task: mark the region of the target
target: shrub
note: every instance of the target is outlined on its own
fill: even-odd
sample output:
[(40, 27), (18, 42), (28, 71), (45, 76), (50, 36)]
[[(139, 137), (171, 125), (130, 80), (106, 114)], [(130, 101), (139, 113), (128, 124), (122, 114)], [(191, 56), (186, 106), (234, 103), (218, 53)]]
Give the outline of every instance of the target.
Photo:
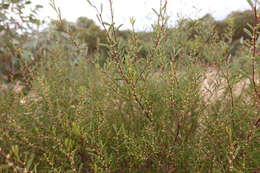
[[(247, 60), (251, 57), (249, 64), (251, 69), (247, 71), (241, 71), (236, 64), (231, 62), (227, 42), (232, 42), (232, 30), (226, 33), (223, 40), (217, 37), (210, 26), (202, 22), (191, 22), (192, 27), (188, 27), (189, 31), (184, 31), (182, 27), (187, 27), (187, 21), (182, 21), (174, 32), (168, 28), (167, 23), (168, 18), (166, 13), (167, 1), (160, 0), (160, 9), (154, 13), (158, 18), (157, 24), (153, 25), (151, 41), (147, 46), (147, 54), (145, 58), (140, 57), (138, 37), (134, 30), (135, 20), (131, 19), (133, 29), (126, 47), (118, 36), (119, 32), (114, 23), (113, 16), (112, 1), (110, 1), (112, 24), (105, 23), (99, 9), (90, 0), (89, 3), (96, 11), (107, 40), (105, 45), (109, 50), (102, 67), (96, 58), (101, 54), (79, 58), (76, 66), (71, 61), (73, 54), (66, 50), (58, 41), (39, 65), (38, 71), (32, 74), (31, 90), (26, 96), (22, 93), (4, 92), (0, 97), (0, 131), (0, 170), (8, 172), (136, 172), (253, 172), (259, 170), (259, 90), (257, 80), (259, 73), (255, 57), (256, 53), (256, 34), (257, 24), (251, 27), (254, 31), (245, 31), (252, 36), (253, 43), (245, 42), (246, 46), (252, 48)], [(61, 28), (79, 56), (83, 57), (84, 53), (72, 34), (65, 28)], [(236, 86), (248, 79), (250, 84), (236, 93)], [(54, 1), (50, 1), (54, 9), (60, 14), (55, 5)], [(190, 39), (189, 35), (193, 28), (194, 32)], [(203, 63), (202, 57), (206, 59), (208, 63)], [(256, 6), (252, 6), (256, 16)], [(182, 37), (183, 43), (177, 40)], [(210, 69), (204, 66), (210, 64)]]
[(31, 35), (30, 31), (34, 30), (35, 26), (39, 26), (40, 22), (36, 17), (37, 11), (43, 6), (36, 5), (34, 9), (28, 14), (24, 13), (25, 12), (25, 8), (31, 4), (31, 1), (27, 0), (4, 0), (0, 5), (0, 37), (1, 35), (0, 43), (1, 47), (0, 48), (0, 79), (10, 83), (14, 79), (19, 78), (23, 78), (20, 70), (20, 63), (26, 61), (27, 63), (31, 63), (35, 57), (34, 58), (32, 52), (36, 47), (35, 41), (30, 40)]

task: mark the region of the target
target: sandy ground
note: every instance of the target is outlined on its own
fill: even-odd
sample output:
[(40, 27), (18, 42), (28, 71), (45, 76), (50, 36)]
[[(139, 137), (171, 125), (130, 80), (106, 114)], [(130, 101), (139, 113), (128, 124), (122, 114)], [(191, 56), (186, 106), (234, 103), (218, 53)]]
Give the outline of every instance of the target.
[[(222, 72), (218, 71), (217, 70), (212, 68), (208, 68), (205, 72), (204, 76), (204, 80), (202, 81), (201, 90), (201, 94), (204, 99), (204, 101), (206, 101), (210, 103), (215, 101), (226, 94), (230, 94), (230, 92), (228, 93), (226, 92), (228, 87), (227, 80), (220, 76)], [(248, 88), (250, 84), (250, 80), (248, 79), (242, 79), (233, 86), (232, 87), (233, 96), (236, 97), (241, 96), (239, 95), (243, 94), (243, 91)]]

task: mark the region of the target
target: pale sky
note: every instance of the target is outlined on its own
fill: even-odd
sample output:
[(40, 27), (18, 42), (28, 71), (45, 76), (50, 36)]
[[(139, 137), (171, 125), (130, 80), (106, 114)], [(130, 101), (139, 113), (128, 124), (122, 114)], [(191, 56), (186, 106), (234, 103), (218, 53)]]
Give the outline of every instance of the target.
[[(232, 11), (249, 9), (249, 5), (247, 4), (247, 0), (168, 0), (168, 14), (170, 17), (169, 25), (174, 25), (178, 18), (183, 17), (189, 17), (194, 19), (202, 16), (207, 13), (211, 13), (215, 19), (219, 20), (224, 18)], [(150, 28), (151, 24), (155, 21), (156, 17), (151, 9), (153, 8), (158, 9), (159, 7), (160, 0), (113, 0), (115, 16), (115, 20), (116, 24), (123, 24), (122, 29), (126, 29), (131, 27), (129, 20), (130, 17), (134, 17), (136, 20), (136, 30), (146, 30)], [(95, 10), (88, 4), (86, 0), (55, 0), (56, 4), (61, 10), (62, 17), (70, 21), (75, 22), (78, 17), (83, 16), (93, 19), (97, 23), (98, 23)], [(49, 4), (49, 0), (38, 0), (34, 2), (44, 5), (44, 9), (40, 11), (39, 15), (41, 19), (47, 19), (47, 16), (57, 20), (57, 16), (54, 11)], [(108, 0), (91, 0), (99, 9), (101, 3), (103, 3), (104, 12), (104, 19), (109, 22), (109, 11)]]

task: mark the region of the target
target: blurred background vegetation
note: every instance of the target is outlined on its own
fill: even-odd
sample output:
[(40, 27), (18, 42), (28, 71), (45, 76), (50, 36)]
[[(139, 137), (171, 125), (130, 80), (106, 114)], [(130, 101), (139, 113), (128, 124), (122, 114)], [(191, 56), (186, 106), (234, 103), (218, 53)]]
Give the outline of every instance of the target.
[[(52, 20), (45, 29), (38, 30), (39, 26), (44, 22), (37, 19), (37, 13), (41, 6), (37, 4), (34, 9), (28, 14), (24, 13), (26, 7), (32, 3), (27, 0), (8, 0), (1, 2), (0, 11), (0, 67), (0, 78), (2, 82), (10, 82), (15, 79), (22, 80), (20, 68), (22, 63), (26, 63), (26, 70), (35, 70), (37, 62), (44, 58), (54, 45), (59, 41), (67, 52), (75, 52), (73, 47), (68, 39), (68, 35), (58, 21)], [(237, 58), (241, 57), (241, 53), (240, 49), (242, 40), (250, 39), (248, 35), (244, 32), (244, 28), (249, 28), (248, 24), (253, 25), (254, 20), (252, 11), (248, 10), (244, 11), (234, 11), (223, 20), (217, 22), (209, 13), (199, 19), (195, 20), (187, 19), (181, 19), (176, 26), (168, 29), (174, 49), (183, 48), (179, 51), (190, 52), (196, 41), (198, 49), (202, 49), (212, 37), (217, 37), (217, 39), (222, 40), (225, 32), (232, 29), (232, 38), (230, 43), (227, 39), (228, 47), (228, 51)], [(104, 44), (107, 44), (106, 34), (93, 20), (86, 17), (79, 17), (75, 24), (64, 19), (63, 23), (68, 31), (75, 40), (87, 48), (87, 55), (95, 57), (98, 53), (99, 64), (104, 64), (108, 51)], [(151, 45), (151, 32), (142, 31), (137, 33), (138, 39), (138, 53), (141, 58), (146, 58), (149, 51), (149, 45)], [(132, 48), (126, 46), (131, 38), (131, 30), (120, 30), (118, 33), (122, 44), (126, 52)], [(206, 63), (212, 63), (208, 58), (216, 60), (216, 57), (204, 54), (198, 54), (200, 61)], [(198, 40), (196, 36), (203, 34), (206, 38)], [(174, 52), (168, 52), (168, 57), (171, 58)], [(175, 34), (180, 29), (187, 32)], [(204, 29), (202, 32), (201, 27), (206, 27), (207, 33)], [(74, 56), (75, 63), (79, 57)], [(214, 36), (208, 34), (214, 32)]]

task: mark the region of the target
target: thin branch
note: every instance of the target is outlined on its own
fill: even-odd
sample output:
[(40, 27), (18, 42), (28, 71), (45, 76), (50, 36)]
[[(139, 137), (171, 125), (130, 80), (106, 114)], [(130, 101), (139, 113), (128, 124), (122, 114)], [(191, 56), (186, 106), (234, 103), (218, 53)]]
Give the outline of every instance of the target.
[(257, 15), (257, 9), (256, 4), (257, 6), (257, 1), (255, 1), (254, 10), (254, 24), (253, 39), (252, 37), (253, 41), (253, 54), (251, 62), (252, 74), (252, 79), (254, 91), (256, 96), (258, 100), (258, 104), (260, 104), (259, 102), (260, 96), (259, 91), (258, 93), (255, 79), (255, 64), (256, 48), (257, 32), (257, 27), (259, 20), (258, 16)]
[[(159, 27), (160, 25), (160, 29), (157, 34), (155, 41), (154, 40), (152, 51), (150, 55), (147, 59), (148, 59), (146, 64), (142, 71), (139, 74), (135, 81), (135, 85), (136, 85), (142, 76), (143, 74), (151, 64), (152, 60), (152, 59), (154, 56), (158, 47), (159, 47), (162, 36), (163, 35), (165, 34), (164, 31), (166, 23), (166, 21), (164, 17), (165, 14), (166, 16), (166, 12), (167, 0), (165, 0), (165, 2), (163, 6), (162, 5), (162, 0), (160, 0), (160, 13), (158, 14), (158, 18), (157, 23)], [(162, 15), (162, 11), (163, 9), (163, 13)], [(161, 25), (160, 23), (161, 21)]]

